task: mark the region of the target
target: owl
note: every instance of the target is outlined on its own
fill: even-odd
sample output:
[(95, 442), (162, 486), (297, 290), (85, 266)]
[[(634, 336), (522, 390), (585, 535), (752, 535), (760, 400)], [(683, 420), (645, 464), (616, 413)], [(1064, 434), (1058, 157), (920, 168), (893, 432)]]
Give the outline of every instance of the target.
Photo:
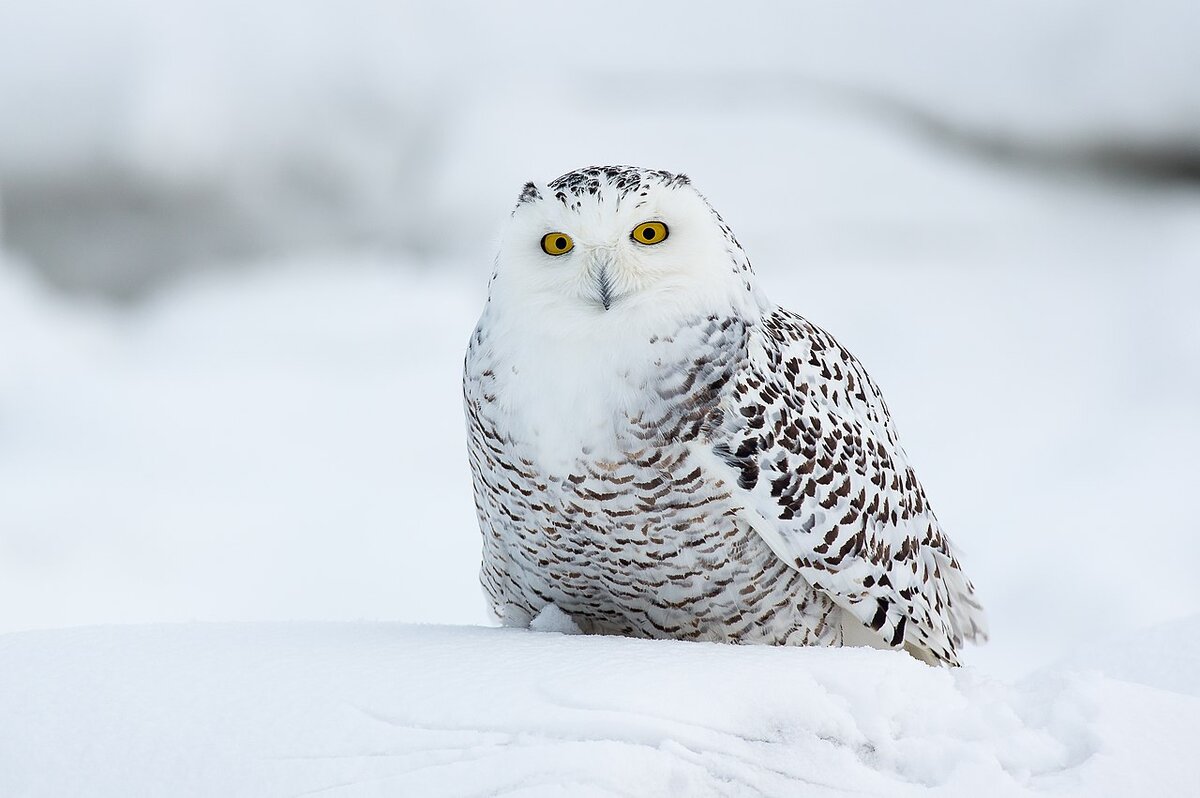
[(882, 395), (859, 361), (822, 328), (768, 301), (735, 234), (684, 175), (624, 166), (581, 168), (545, 184), (525, 184), (501, 242), (485, 307), (467, 348), (463, 381), (469, 460), (483, 544), (481, 582), (495, 614), (504, 625), (523, 626), (553, 604), (585, 633), (750, 644), (835, 646), (854, 643), (903, 650), (931, 664), (957, 665), (963, 641), (986, 638), (981, 606), (904, 453)]

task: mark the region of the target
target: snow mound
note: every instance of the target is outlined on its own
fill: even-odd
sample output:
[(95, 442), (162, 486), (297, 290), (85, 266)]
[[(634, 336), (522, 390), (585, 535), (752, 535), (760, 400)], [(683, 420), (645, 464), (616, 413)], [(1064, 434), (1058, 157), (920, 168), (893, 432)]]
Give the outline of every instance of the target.
[(969, 670), (935, 670), (899, 654), (865, 649), (782, 649), (589, 637), (472, 627), (310, 623), (99, 627), (0, 635), (0, 795), (321, 795), (702, 796), (889, 795), (1186, 795), (1200, 783), (1200, 765), (1192, 753), (1200, 736), (1200, 699), (1091, 675), (1048, 673), (1014, 686)]
[(570, 616), (554, 604), (547, 604), (529, 624), (530, 629), (541, 632), (552, 632), (575, 635), (583, 632)]

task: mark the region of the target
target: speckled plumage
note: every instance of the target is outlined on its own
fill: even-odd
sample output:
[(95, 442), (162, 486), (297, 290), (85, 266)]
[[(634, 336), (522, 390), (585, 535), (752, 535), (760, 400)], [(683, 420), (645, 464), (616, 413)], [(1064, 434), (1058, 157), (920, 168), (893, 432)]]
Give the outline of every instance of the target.
[[(483, 543), (482, 583), (497, 615), (507, 624), (526, 625), (546, 604), (556, 604), (586, 632), (747, 643), (831, 645), (863, 640), (908, 651), (928, 661), (956, 664), (959, 646), (984, 634), (982, 612), (897, 440), (884, 400), (859, 362), (822, 329), (766, 300), (735, 236), (682, 175), (624, 167), (595, 167), (567, 174), (546, 185), (526, 184), (501, 247), (483, 315), (468, 347), (464, 379), (469, 452)], [(648, 219), (668, 224), (670, 239), (650, 248), (630, 239), (629, 230)], [(569, 233), (576, 248), (555, 259), (539, 250), (539, 238), (552, 230)]]

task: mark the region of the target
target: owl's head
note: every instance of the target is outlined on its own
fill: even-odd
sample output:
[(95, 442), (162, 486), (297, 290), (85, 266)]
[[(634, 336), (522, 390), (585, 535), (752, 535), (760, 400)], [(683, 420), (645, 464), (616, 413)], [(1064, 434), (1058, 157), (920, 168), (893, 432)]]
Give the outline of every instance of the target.
[(503, 238), (491, 289), (491, 299), (511, 310), (608, 325), (636, 321), (647, 316), (736, 312), (750, 317), (763, 305), (748, 260), (729, 228), (684, 175), (625, 166), (588, 167), (566, 174), (546, 184), (526, 183)]

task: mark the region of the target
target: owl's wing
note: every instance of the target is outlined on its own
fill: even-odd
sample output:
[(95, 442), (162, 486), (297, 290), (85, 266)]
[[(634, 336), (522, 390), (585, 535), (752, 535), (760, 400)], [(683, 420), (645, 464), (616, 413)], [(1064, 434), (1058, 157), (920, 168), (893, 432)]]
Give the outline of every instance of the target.
[(763, 537), (777, 555), (798, 569), (815, 589), (822, 590), (893, 647), (906, 647), (925, 657), (957, 665), (956, 651), (965, 639), (987, 638), (983, 613), (899, 443), (884, 400), (859, 362), (827, 333), (796, 314), (777, 308), (751, 330), (745, 364), (727, 386), (725, 398), (706, 430), (704, 458), (740, 499), (742, 517)]

